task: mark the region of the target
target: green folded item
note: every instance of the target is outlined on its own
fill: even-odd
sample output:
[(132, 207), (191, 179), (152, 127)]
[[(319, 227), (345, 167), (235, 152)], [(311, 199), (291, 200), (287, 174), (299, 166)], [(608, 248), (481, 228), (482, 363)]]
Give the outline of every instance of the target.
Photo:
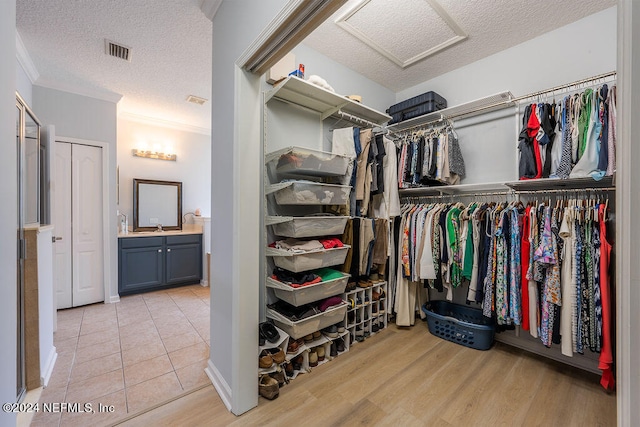
[(326, 268), (315, 270), (314, 273), (321, 277), (322, 281), (327, 281), (337, 279), (344, 277), (343, 273), (334, 269)]

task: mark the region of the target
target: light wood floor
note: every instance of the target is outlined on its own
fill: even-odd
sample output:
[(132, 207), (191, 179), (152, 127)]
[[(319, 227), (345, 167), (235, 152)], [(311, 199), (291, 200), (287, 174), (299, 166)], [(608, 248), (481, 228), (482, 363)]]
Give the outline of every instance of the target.
[(239, 417), (228, 412), (211, 385), (207, 387), (120, 424), (124, 426), (243, 426), (247, 425), (308, 426), (376, 425), (403, 426), (616, 426), (616, 396), (605, 392), (599, 385), (597, 376), (500, 344), (485, 352), (466, 348), (434, 337), (428, 331), (426, 325), (421, 322), (412, 328), (398, 328), (394, 326), (355, 346), (347, 353), (297, 378), (281, 389), (279, 398), (270, 401), (260, 398), (258, 407)]

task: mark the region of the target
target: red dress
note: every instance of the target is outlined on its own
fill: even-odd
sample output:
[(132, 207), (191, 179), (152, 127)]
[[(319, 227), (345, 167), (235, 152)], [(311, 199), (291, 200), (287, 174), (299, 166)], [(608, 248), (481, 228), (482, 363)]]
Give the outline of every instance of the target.
[(611, 339), (611, 314), (610, 303), (609, 268), (611, 247), (606, 238), (606, 226), (604, 218), (606, 206), (602, 203), (599, 207), (600, 241), (601, 239), (600, 254), (600, 284), (602, 311), (602, 348), (600, 353), (598, 369), (602, 370), (602, 374), (600, 384), (607, 390), (613, 390), (615, 385), (613, 370), (612, 337)]

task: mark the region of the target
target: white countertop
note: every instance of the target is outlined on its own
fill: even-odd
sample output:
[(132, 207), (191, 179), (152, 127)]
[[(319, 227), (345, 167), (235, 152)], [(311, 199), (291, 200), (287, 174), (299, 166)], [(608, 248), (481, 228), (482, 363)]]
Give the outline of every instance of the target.
[(131, 231), (125, 234), (121, 233), (118, 233), (118, 238), (145, 237), (155, 237), (166, 236), (181, 235), (198, 234), (202, 234), (203, 232), (202, 226), (197, 224), (183, 224), (182, 230), (167, 230), (159, 232), (155, 231), (133, 232)]

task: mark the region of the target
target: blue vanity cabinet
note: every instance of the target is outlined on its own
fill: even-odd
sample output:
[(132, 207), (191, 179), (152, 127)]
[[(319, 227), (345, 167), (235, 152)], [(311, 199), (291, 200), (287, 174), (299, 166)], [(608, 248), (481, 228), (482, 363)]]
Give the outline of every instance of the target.
[(187, 235), (119, 238), (119, 275), (118, 286), (120, 296), (150, 291), (183, 285), (200, 283), (202, 275), (202, 234), (190, 234)]
[(172, 285), (188, 283), (199, 283), (202, 277), (202, 234), (190, 234), (192, 235), (166, 236), (166, 283)]

